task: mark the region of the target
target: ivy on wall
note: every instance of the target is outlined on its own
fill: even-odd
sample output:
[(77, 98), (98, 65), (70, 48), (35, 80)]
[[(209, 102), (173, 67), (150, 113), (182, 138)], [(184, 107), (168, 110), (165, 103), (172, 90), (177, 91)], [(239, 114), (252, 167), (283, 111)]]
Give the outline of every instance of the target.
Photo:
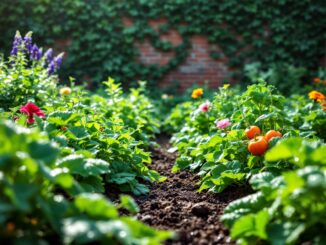
[[(80, 78), (89, 78), (93, 81), (98, 82), (110, 75), (126, 84), (139, 79), (148, 80), (153, 85), (162, 78), (165, 74), (179, 66), (187, 58), (191, 44), (189, 40), (192, 35), (198, 34), (207, 36), (210, 43), (218, 44), (228, 58), (230, 67), (239, 68), (237, 75), (241, 75), (245, 62), (260, 61), (265, 67), (278, 62), (285, 62), (298, 66), (305, 67), (309, 70), (316, 70), (325, 52), (326, 27), (326, 6), (324, 0), (253, 0), (249, 1), (227, 0), (222, 1), (200, 0), (95, 0), (1, 0), (0, 9), (0, 48), (2, 52), (9, 53), (12, 38), (17, 29), (23, 33), (32, 30), (38, 43), (45, 45), (61, 45), (68, 54), (65, 59), (62, 76), (70, 75)], [(145, 65), (138, 62), (139, 51), (135, 46), (136, 41), (140, 42), (148, 39), (154, 47), (162, 52), (173, 51), (176, 55), (165, 65)], [(169, 42), (160, 40), (160, 36), (172, 29), (177, 30), (182, 37), (182, 43), (176, 46)], [(166, 18), (167, 22), (161, 25), (157, 31), (149, 25), (149, 20), (155, 19)], [(123, 16), (130, 18), (134, 23), (130, 26), (125, 26), (122, 20)], [(220, 54), (213, 52), (212, 58), (218, 59)]]

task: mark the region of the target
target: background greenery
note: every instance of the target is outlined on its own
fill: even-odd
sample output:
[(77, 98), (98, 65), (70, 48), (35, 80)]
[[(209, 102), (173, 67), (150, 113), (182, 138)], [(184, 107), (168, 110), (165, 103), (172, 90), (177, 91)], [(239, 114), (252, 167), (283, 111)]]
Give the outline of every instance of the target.
[[(271, 1), (263, 0), (242, 1), (240, 5), (237, 0), (220, 1), (200, 0), (168, 0), (164, 1), (156, 0), (100, 0), (96, 1), (86, 0), (63, 0), (59, 1), (43, 0), (2, 0), (0, 6), (0, 51), (9, 54), (11, 43), (8, 43), (18, 28), (23, 34), (30, 30), (34, 32), (38, 43), (49, 46), (56, 45), (62, 46), (67, 53), (61, 75), (65, 77), (72, 75), (79, 79), (88, 78), (98, 84), (109, 75), (113, 77), (127, 85), (139, 79), (147, 79), (153, 86), (165, 74), (179, 65), (187, 58), (190, 45), (189, 38), (195, 34), (207, 35), (209, 42), (219, 44), (228, 58), (230, 67), (239, 68), (234, 75), (240, 77), (245, 62), (260, 62), (261, 69), (283, 62), (299, 67), (303, 67), (308, 71), (316, 71), (325, 50), (325, 31), (326, 21), (325, 17), (326, 7), (324, 0), (306, 0), (275, 0)], [(163, 51), (175, 51), (175, 57), (166, 65), (142, 65), (137, 62), (139, 51), (135, 46), (135, 40), (140, 41), (147, 38), (156, 49)], [(169, 42), (160, 40), (160, 34), (166, 32), (171, 29), (175, 29), (179, 31), (183, 39), (180, 45), (174, 46)], [(149, 26), (148, 20), (166, 17), (168, 22), (160, 27), (158, 31)], [(127, 16), (132, 19), (134, 24), (129, 27), (125, 27), (122, 22), (121, 16)], [(210, 55), (218, 60), (221, 54), (214, 52)]]

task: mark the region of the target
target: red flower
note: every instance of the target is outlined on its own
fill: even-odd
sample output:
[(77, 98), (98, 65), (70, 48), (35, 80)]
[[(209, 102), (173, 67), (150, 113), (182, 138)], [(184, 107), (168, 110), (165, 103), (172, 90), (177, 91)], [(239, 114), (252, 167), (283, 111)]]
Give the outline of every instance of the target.
[(23, 105), (20, 109), (20, 112), (27, 114), (28, 118), (27, 121), (29, 124), (33, 124), (35, 120), (34, 119), (34, 114), (39, 117), (45, 117), (45, 115), (41, 109), (37, 106), (34, 104), (30, 102), (28, 102), (24, 107)]

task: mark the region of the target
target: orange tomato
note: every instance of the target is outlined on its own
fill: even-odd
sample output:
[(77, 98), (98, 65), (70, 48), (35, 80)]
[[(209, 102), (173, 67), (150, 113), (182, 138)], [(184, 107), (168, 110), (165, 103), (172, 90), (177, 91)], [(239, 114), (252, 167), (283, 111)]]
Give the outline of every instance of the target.
[(264, 137), (263, 136), (259, 136), (249, 141), (248, 148), (249, 152), (253, 154), (254, 155), (261, 155), (265, 153), (265, 152), (268, 148), (268, 143)]
[(251, 126), (245, 130), (245, 135), (246, 133), (247, 138), (252, 139), (257, 135), (259, 135), (261, 132), (260, 128), (257, 126)]
[(269, 130), (265, 135), (265, 138), (268, 143), (273, 137), (282, 137), (282, 134), (278, 131), (273, 130)]

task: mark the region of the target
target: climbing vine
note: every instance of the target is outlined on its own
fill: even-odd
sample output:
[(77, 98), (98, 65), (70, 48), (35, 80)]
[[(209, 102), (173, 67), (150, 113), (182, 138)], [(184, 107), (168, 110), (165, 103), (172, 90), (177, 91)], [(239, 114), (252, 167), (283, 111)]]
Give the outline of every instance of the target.
[[(62, 76), (72, 75), (80, 79), (87, 78), (96, 83), (111, 75), (127, 85), (138, 79), (148, 80), (152, 86), (166, 74), (180, 65), (187, 57), (191, 46), (190, 37), (198, 34), (207, 36), (209, 42), (220, 46), (228, 60), (228, 65), (236, 70), (234, 76), (241, 76), (243, 67), (246, 62), (258, 61), (265, 67), (278, 62), (285, 62), (316, 71), (325, 52), (325, 42), (326, 34), (324, 30), (326, 23), (326, 6), (323, 0), (275, 0), (271, 1), (265, 0), (239, 1), (235, 0), (221, 1), (199, 0), (97, 0), (63, 0), (59, 1), (43, 0), (2, 0), (0, 7), (0, 51), (9, 54), (11, 44), (9, 42), (18, 28), (23, 33), (31, 30), (35, 33), (34, 37), (43, 45), (61, 47), (67, 53), (62, 71)], [(150, 42), (155, 49), (164, 52), (173, 52), (174, 55), (166, 65), (155, 64), (147, 65), (139, 62), (139, 51), (134, 43), (146, 41)], [(182, 38), (182, 42), (175, 46), (170, 42), (161, 40), (160, 36), (172, 29), (178, 31)], [(149, 20), (153, 20), (165, 17), (167, 21), (156, 29), (149, 25)], [(122, 17), (126, 17), (132, 20), (132, 25), (125, 26)], [(217, 59), (221, 58), (221, 54), (215, 51), (211, 53), (212, 58)]]

